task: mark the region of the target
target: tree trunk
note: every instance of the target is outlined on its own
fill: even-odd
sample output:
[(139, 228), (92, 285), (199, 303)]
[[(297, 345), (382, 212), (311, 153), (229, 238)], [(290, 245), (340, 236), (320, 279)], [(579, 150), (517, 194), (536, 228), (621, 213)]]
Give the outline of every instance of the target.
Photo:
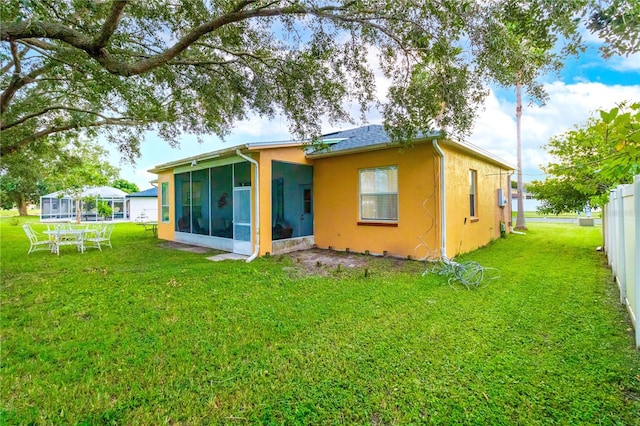
[(76, 209), (76, 223), (79, 224), (81, 223), (82, 211), (82, 199), (78, 198), (80, 199), (77, 199), (76, 204), (77, 208)]
[(522, 171), (522, 153), (521, 130), (522, 101), (521, 96), (521, 84), (519, 81), (516, 85), (516, 92), (517, 104), (516, 108), (517, 128), (517, 205), (517, 216), (515, 230), (527, 230), (524, 214), (523, 192)]
[(28, 216), (27, 205), (27, 203), (24, 198), (22, 194), (20, 194), (13, 197), (14, 204), (15, 203), (19, 213), (19, 216)]

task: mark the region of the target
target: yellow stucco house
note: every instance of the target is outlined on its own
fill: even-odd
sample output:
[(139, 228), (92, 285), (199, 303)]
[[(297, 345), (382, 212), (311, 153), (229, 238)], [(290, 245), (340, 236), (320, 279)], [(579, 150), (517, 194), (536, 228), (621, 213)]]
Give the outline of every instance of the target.
[(324, 135), (325, 149), (314, 150), (300, 142), (254, 142), (159, 165), (149, 171), (158, 175), (158, 238), (209, 247), (249, 256), (248, 261), (268, 253), (276, 254), (313, 247), (421, 259), (439, 257), (443, 254), (450, 258), (485, 245), (509, 228), (511, 218), (510, 181), (513, 168), (501, 159), (475, 146), (444, 139), (431, 135), (416, 139), (411, 147), (400, 147), (391, 143), (382, 126), (372, 125)]

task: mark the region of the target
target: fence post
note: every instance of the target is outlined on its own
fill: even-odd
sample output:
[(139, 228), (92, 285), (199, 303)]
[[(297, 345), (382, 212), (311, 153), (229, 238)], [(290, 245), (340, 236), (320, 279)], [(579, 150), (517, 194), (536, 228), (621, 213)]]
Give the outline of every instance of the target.
[(622, 304), (626, 306), (626, 299), (627, 295), (626, 286), (625, 246), (624, 206), (622, 186), (618, 186), (615, 191), (616, 196), (615, 201), (616, 219), (615, 217), (616, 224), (615, 263), (615, 269), (616, 279), (620, 292), (620, 300)]
[(604, 225), (602, 228), (602, 232), (604, 235), (604, 252), (606, 256), (607, 260), (607, 265), (611, 266), (612, 261), (611, 260), (612, 253), (611, 248), (611, 244), (613, 244), (613, 239), (612, 235), (614, 230), (612, 221), (613, 213), (611, 207), (611, 201), (613, 198), (613, 192), (609, 190), (609, 202), (605, 204), (602, 210), (602, 222)]
[(609, 201), (604, 209), (606, 222), (605, 246), (608, 262), (612, 269), (613, 277), (619, 288), (621, 302), (627, 310), (631, 317), (635, 333), (635, 346), (640, 351), (640, 175), (635, 175), (633, 183), (619, 186), (615, 189), (610, 191)]
[(640, 258), (640, 175), (636, 175), (634, 179), (634, 185), (633, 189), (634, 203), (635, 235), (635, 243), (633, 249), (633, 257), (635, 260), (635, 272), (634, 287), (635, 301), (629, 301), (629, 303), (634, 304), (633, 309), (636, 318), (635, 327), (635, 338), (636, 348), (640, 350)]

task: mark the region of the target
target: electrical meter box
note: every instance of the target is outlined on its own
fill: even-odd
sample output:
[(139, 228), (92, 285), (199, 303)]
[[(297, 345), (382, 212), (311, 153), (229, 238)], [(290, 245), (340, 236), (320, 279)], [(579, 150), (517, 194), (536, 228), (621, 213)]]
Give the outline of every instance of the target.
[(504, 194), (504, 192), (502, 188), (498, 188), (500, 189), (497, 189), (497, 194), (498, 206), (503, 207), (505, 207), (507, 204), (507, 200)]

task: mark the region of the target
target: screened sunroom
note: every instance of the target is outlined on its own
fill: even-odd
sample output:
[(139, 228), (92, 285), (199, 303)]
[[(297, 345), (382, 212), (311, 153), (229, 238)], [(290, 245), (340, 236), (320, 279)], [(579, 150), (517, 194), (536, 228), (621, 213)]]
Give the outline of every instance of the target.
[(238, 162), (183, 172), (175, 174), (175, 230), (177, 241), (203, 245), (243, 254), (251, 253), (251, 207), (251, 164), (238, 158)]
[[(79, 194), (73, 194), (68, 190), (59, 191), (40, 197), (41, 212), (40, 217), (41, 221), (55, 221), (76, 220), (78, 215), (77, 208), (80, 202), (80, 221), (86, 221), (109, 220), (127, 220), (129, 216), (127, 211), (126, 194), (125, 192), (116, 188), (105, 186), (91, 187), (85, 189)], [(98, 206), (100, 202), (104, 202), (110, 207), (112, 212), (110, 216), (105, 217), (98, 213)]]
[[(253, 214), (255, 207), (255, 189), (251, 163), (239, 157), (228, 157), (222, 159), (185, 166), (174, 169), (175, 204), (173, 225), (174, 239), (179, 242), (200, 245), (245, 255), (251, 254), (255, 221)], [(271, 217), (268, 229), (262, 229), (263, 239), (271, 232), (270, 239), (275, 242), (269, 251), (275, 253), (285, 251), (291, 244), (281, 247), (285, 240), (299, 239), (313, 235), (312, 181), (314, 171), (309, 165), (272, 161), (271, 173), (272, 181), (263, 181), (261, 191), (271, 192), (271, 205), (266, 203), (259, 209), (261, 217)], [(171, 222), (167, 215), (166, 222)]]

